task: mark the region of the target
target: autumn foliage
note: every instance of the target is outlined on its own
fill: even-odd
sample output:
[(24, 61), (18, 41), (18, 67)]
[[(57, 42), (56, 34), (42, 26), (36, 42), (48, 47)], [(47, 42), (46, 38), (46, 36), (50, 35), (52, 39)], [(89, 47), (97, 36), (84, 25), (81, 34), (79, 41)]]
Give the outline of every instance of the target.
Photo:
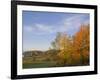
[(52, 47), (53, 49), (60, 50), (60, 51), (57, 56), (58, 58), (58, 64), (65, 66), (68, 65), (66, 66), (70, 65), (68, 66), (75, 65), (88, 65), (89, 63), (89, 52), (90, 42), (89, 38), (90, 40), (89, 35), (90, 37), (89, 28), (89, 24), (87, 25), (81, 25), (79, 31), (75, 33), (75, 35), (73, 36), (69, 36), (65, 33), (63, 33), (59, 32), (56, 37), (56, 38), (52, 43)]

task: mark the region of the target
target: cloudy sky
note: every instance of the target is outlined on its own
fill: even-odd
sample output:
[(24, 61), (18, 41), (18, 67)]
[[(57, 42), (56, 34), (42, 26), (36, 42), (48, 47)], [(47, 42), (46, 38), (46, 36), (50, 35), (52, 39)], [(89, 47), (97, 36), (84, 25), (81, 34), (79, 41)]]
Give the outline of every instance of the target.
[(55, 39), (57, 32), (64, 32), (70, 36), (74, 35), (79, 29), (81, 24), (88, 24), (90, 20), (90, 18), (89, 14), (75, 13), (64, 13), (58, 12), (60, 13), (56, 12), (41, 12), (27, 11), (23, 11), (22, 15), (22, 19), (23, 33), (23, 51), (30, 50), (46, 50), (50, 47), (50, 43)]

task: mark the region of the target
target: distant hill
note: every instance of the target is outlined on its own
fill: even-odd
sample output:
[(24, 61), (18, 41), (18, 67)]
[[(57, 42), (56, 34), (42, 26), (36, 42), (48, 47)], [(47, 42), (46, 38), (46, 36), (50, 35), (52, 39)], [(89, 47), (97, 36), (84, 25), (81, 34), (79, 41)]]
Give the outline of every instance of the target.
[(45, 55), (49, 55), (56, 54), (61, 50), (57, 50), (51, 49), (52, 50), (42, 51), (37, 50), (31, 51), (26, 51), (23, 53), (23, 57), (29, 57), (34, 56)]

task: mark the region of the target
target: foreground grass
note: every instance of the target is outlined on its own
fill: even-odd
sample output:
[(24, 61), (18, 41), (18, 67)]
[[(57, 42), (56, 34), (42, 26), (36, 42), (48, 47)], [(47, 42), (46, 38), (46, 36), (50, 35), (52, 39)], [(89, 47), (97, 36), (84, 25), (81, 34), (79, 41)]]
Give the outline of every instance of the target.
[(46, 67), (44, 68), (49, 67), (55, 67), (56, 66), (56, 62), (51, 61), (53, 62), (49, 61), (51, 62), (46, 61), (45, 62), (41, 62), (33, 63), (23, 63), (23, 68), (42, 68)]

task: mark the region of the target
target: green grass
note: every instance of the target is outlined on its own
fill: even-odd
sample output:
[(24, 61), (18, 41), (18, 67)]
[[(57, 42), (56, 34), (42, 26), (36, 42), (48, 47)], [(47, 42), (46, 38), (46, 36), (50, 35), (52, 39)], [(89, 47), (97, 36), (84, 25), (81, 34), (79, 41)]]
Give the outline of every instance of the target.
[(47, 61), (43, 62), (45, 61), (41, 62), (37, 63), (39, 62), (36, 63), (24, 63), (23, 66), (24, 70), (26, 68), (43, 68), (50, 67), (54, 67), (56, 62), (52, 62), (48, 61), (50, 62)]

